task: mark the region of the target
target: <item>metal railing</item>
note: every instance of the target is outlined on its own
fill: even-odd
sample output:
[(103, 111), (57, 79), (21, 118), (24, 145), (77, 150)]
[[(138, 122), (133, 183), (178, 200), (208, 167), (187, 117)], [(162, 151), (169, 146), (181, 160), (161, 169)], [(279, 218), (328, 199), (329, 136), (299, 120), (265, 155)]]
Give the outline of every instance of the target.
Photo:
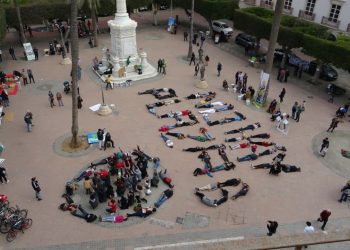
[(338, 29), (340, 24), (340, 21), (339, 20), (333, 21), (328, 17), (323, 16), (322, 19), (321, 24), (328, 26), (332, 28)]
[(313, 13), (309, 13), (303, 10), (300, 10), (299, 13), (298, 17), (309, 21), (314, 21), (315, 17), (315, 14)]

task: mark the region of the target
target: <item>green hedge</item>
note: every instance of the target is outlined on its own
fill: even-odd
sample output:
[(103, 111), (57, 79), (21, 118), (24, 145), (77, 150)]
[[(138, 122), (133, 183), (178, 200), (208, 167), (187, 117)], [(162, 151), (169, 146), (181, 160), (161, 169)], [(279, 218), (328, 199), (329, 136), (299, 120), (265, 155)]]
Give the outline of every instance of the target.
[[(282, 16), (281, 26), (279, 31), (278, 42), (280, 45), (290, 48), (298, 48), (303, 47), (306, 54), (312, 56), (325, 62), (331, 62), (336, 66), (344, 69), (350, 71), (350, 61), (343, 58), (350, 58), (350, 38), (346, 36), (341, 36), (335, 41), (330, 41), (326, 39), (330, 34), (327, 27), (316, 24), (310, 23), (295, 17), (287, 16)], [(273, 12), (269, 10), (254, 7), (241, 10), (235, 10), (234, 15), (234, 23), (236, 28), (259, 38), (269, 39), (272, 25), (272, 20)]]
[(7, 26), (6, 21), (5, 10), (0, 6), (0, 41), (5, 37), (6, 31), (6, 24)]

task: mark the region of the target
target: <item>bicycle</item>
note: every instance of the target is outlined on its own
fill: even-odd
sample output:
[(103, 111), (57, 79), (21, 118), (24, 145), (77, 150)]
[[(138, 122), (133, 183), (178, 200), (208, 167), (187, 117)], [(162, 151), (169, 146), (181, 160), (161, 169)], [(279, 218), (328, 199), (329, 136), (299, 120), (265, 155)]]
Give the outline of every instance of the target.
[(16, 209), (10, 207), (7, 212), (8, 212), (1, 221), (0, 228), (0, 232), (4, 234), (8, 233), (11, 229), (12, 226), (20, 219), (26, 219), (28, 211), (29, 210), (24, 209), (22, 210), (17, 206), (16, 205)]
[(17, 231), (22, 231), (23, 234), (25, 230), (29, 229), (32, 225), (33, 222), (31, 218), (25, 219), (21, 218), (13, 225), (7, 234), (6, 239), (8, 242), (12, 242), (17, 236)]

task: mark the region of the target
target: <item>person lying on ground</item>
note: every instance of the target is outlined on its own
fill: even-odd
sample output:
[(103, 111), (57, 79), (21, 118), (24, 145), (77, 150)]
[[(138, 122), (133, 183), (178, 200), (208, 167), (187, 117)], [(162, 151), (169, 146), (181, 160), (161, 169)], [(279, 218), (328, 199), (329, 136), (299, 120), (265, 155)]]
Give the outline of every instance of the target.
[(183, 151), (190, 152), (199, 152), (205, 150), (215, 150), (221, 148), (226, 149), (226, 146), (223, 144), (214, 144), (216, 145), (212, 145), (206, 148), (204, 147), (192, 147), (185, 149), (183, 149)]
[(166, 114), (162, 115), (158, 115), (156, 116), (160, 119), (167, 118), (171, 118), (184, 116), (188, 116), (191, 112), (190, 110), (184, 110), (182, 111), (176, 111), (174, 112), (172, 111)]
[(278, 154), (273, 159), (273, 163), (281, 163), (284, 159), (286, 155), (285, 153), (280, 153)]
[(206, 137), (204, 136), (195, 136), (188, 135), (185, 137), (201, 142), (205, 142), (210, 140)]
[(276, 145), (274, 144), (276, 143), (265, 141), (253, 141), (249, 139), (247, 140), (252, 144), (254, 144), (259, 146), (268, 147)]
[(171, 125), (164, 125), (158, 130), (161, 132), (168, 132), (168, 131), (179, 127), (192, 126), (198, 123), (199, 122), (193, 121), (192, 120), (187, 122), (186, 122), (182, 120), (180, 120), (175, 123), (177, 124)]
[(168, 146), (166, 147), (173, 148), (174, 143), (167, 137), (161, 133), (161, 137), (166, 144)]
[(250, 147), (250, 143), (248, 141), (247, 143), (243, 143), (239, 144), (229, 145), (229, 148), (232, 150), (237, 149), (241, 149)]
[(69, 204), (65, 203), (62, 203), (59, 207), (61, 210), (66, 211), (70, 211), (71, 214), (76, 217), (84, 219), (85, 221), (89, 223), (92, 222), (97, 219), (97, 216), (93, 214), (88, 213), (79, 203), (79, 205), (74, 203)]
[(220, 125), (227, 123), (233, 122), (236, 121), (241, 121), (245, 119), (246, 119), (246, 117), (240, 113), (235, 111), (234, 113), (237, 114), (234, 117), (230, 118), (226, 118), (226, 117), (222, 119), (214, 121), (211, 121), (208, 115), (209, 114), (203, 114), (203, 118), (207, 123), (209, 126)]
[(172, 136), (177, 138), (178, 139), (183, 139), (187, 137), (185, 135), (181, 133), (177, 133), (167, 132), (166, 135)]
[(218, 151), (218, 153), (224, 162), (229, 162), (229, 160), (225, 151), (225, 149), (221, 148), (219, 148)]
[(145, 218), (149, 216), (157, 211), (157, 209), (153, 207), (145, 207), (147, 208), (143, 208), (139, 210), (134, 213), (127, 213), (127, 216), (130, 217), (138, 217)]
[(201, 102), (195, 104), (195, 108), (199, 109), (206, 108), (212, 108), (216, 106), (227, 106), (228, 104), (224, 102), (220, 101), (212, 102), (206, 102), (201, 101)]
[(207, 151), (203, 150), (201, 154), (197, 157), (200, 159), (205, 163), (205, 168), (209, 169), (210, 170), (212, 169), (211, 158)]
[(269, 139), (270, 138), (270, 134), (265, 133), (253, 135), (248, 135), (247, 133), (243, 132), (242, 131), (242, 136), (240, 137), (235, 138), (225, 139), (225, 142), (232, 142), (241, 141), (245, 139), (247, 139), (249, 141), (253, 138)]
[(122, 215), (110, 215), (106, 216), (99, 216), (99, 221), (102, 222), (103, 222), (120, 223), (128, 220), (128, 218)]
[(199, 188), (195, 188), (196, 191), (213, 191), (223, 187), (230, 186), (238, 186), (240, 184), (241, 180), (242, 179), (232, 178), (234, 179), (229, 179), (224, 182), (215, 182), (204, 186)]
[(243, 131), (250, 130), (254, 130), (261, 127), (261, 125), (258, 121), (257, 123), (251, 124), (245, 127), (237, 129), (231, 130), (223, 133), (226, 134), (232, 134), (239, 133)]
[(248, 193), (249, 189), (249, 185), (246, 183), (242, 183), (242, 187), (240, 191), (239, 191), (234, 195), (230, 198), (233, 200), (235, 200), (241, 196), (245, 196)]
[(177, 99), (172, 99), (174, 100), (169, 100), (157, 102), (150, 104), (146, 104), (146, 106), (148, 110), (151, 114), (156, 115), (156, 107), (166, 106), (172, 104), (176, 103), (180, 103), (181, 101)]
[(258, 153), (258, 155), (259, 157), (273, 154), (277, 152), (277, 149), (273, 148), (272, 149), (268, 149), (262, 152)]
[(204, 194), (198, 191), (195, 191), (195, 195), (199, 197), (201, 199), (202, 203), (208, 206), (215, 207), (216, 207), (227, 201), (228, 197), (228, 191), (222, 188), (221, 189), (222, 193), (222, 197), (221, 197), (218, 199), (211, 199)]
[(301, 168), (300, 167), (296, 167), (295, 165), (284, 164), (280, 164), (283, 172), (287, 173), (296, 172), (301, 172)]
[(172, 188), (175, 186), (172, 184), (172, 180), (171, 178), (167, 176), (167, 170), (166, 168), (163, 172), (162, 169), (158, 174), (158, 175), (163, 182), (170, 188)]
[(273, 163), (270, 169), (269, 174), (273, 175), (278, 176), (281, 171), (281, 166), (280, 162), (276, 162), (274, 163)]
[(241, 157), (237, 157), (237, 161), (239, 162), (248, 161), (253, 161), (258, 159), (258, 155), (254, 153), (252, 153)]
[(203, 110), (197, 111), (201, 114), (207, 113), (208, 114), (212, 114), (217, 112), (221, 112), (231, 110), (235, 109), (233, 108), (235, 107), (231, 104), (227, 105), (224, 105), (220, 107), (208, 109), (207, 110)]
[(200, 93), (192, 94), (186, 97), (186, 99), (193, 99), (206, 98), (206, 100), (210, 101), (210, 100), (215, 98), (216, 96), (216, 92), (212, 92), (211, 91), (204, 93)]
[(163, 192), (155, 203), (154, 205), (157, 209), (158, 208), (167, 200), (170, 199), (173, 195), (173, 189), (171, 188), (169, 189), (168, 189)]
[(231, 162), (227, 162), (217, 166), (210, 168), (212, 169), (206, 168), (196, 168), (193, 173), (194, 176), (203, 175), (207, 174), (208, 176), (213, 177), (212, 173), (224, 170), (228, 171), (232, 169), (233, 171), (236, 166), (236, 165)]
[(150, 94), (155, 96), (158, 95), (163, 92), (167, 92), (172, 95), (176, 97), (176, 93), (173, 89), (169, 88), (166, 88), (154, 89), (155, 88), (151, 89), (141, 92), (138, 92), (138, 95)]

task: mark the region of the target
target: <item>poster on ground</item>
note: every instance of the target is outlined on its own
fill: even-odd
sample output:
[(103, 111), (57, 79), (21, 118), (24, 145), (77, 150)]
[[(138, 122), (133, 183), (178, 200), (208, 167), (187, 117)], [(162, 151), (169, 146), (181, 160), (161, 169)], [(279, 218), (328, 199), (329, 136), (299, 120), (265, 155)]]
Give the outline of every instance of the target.
[(23, 45), (26, 56), (28, 61), (32, 61), (35, 60), (35, 57), (31, 43), (24, 43)]

